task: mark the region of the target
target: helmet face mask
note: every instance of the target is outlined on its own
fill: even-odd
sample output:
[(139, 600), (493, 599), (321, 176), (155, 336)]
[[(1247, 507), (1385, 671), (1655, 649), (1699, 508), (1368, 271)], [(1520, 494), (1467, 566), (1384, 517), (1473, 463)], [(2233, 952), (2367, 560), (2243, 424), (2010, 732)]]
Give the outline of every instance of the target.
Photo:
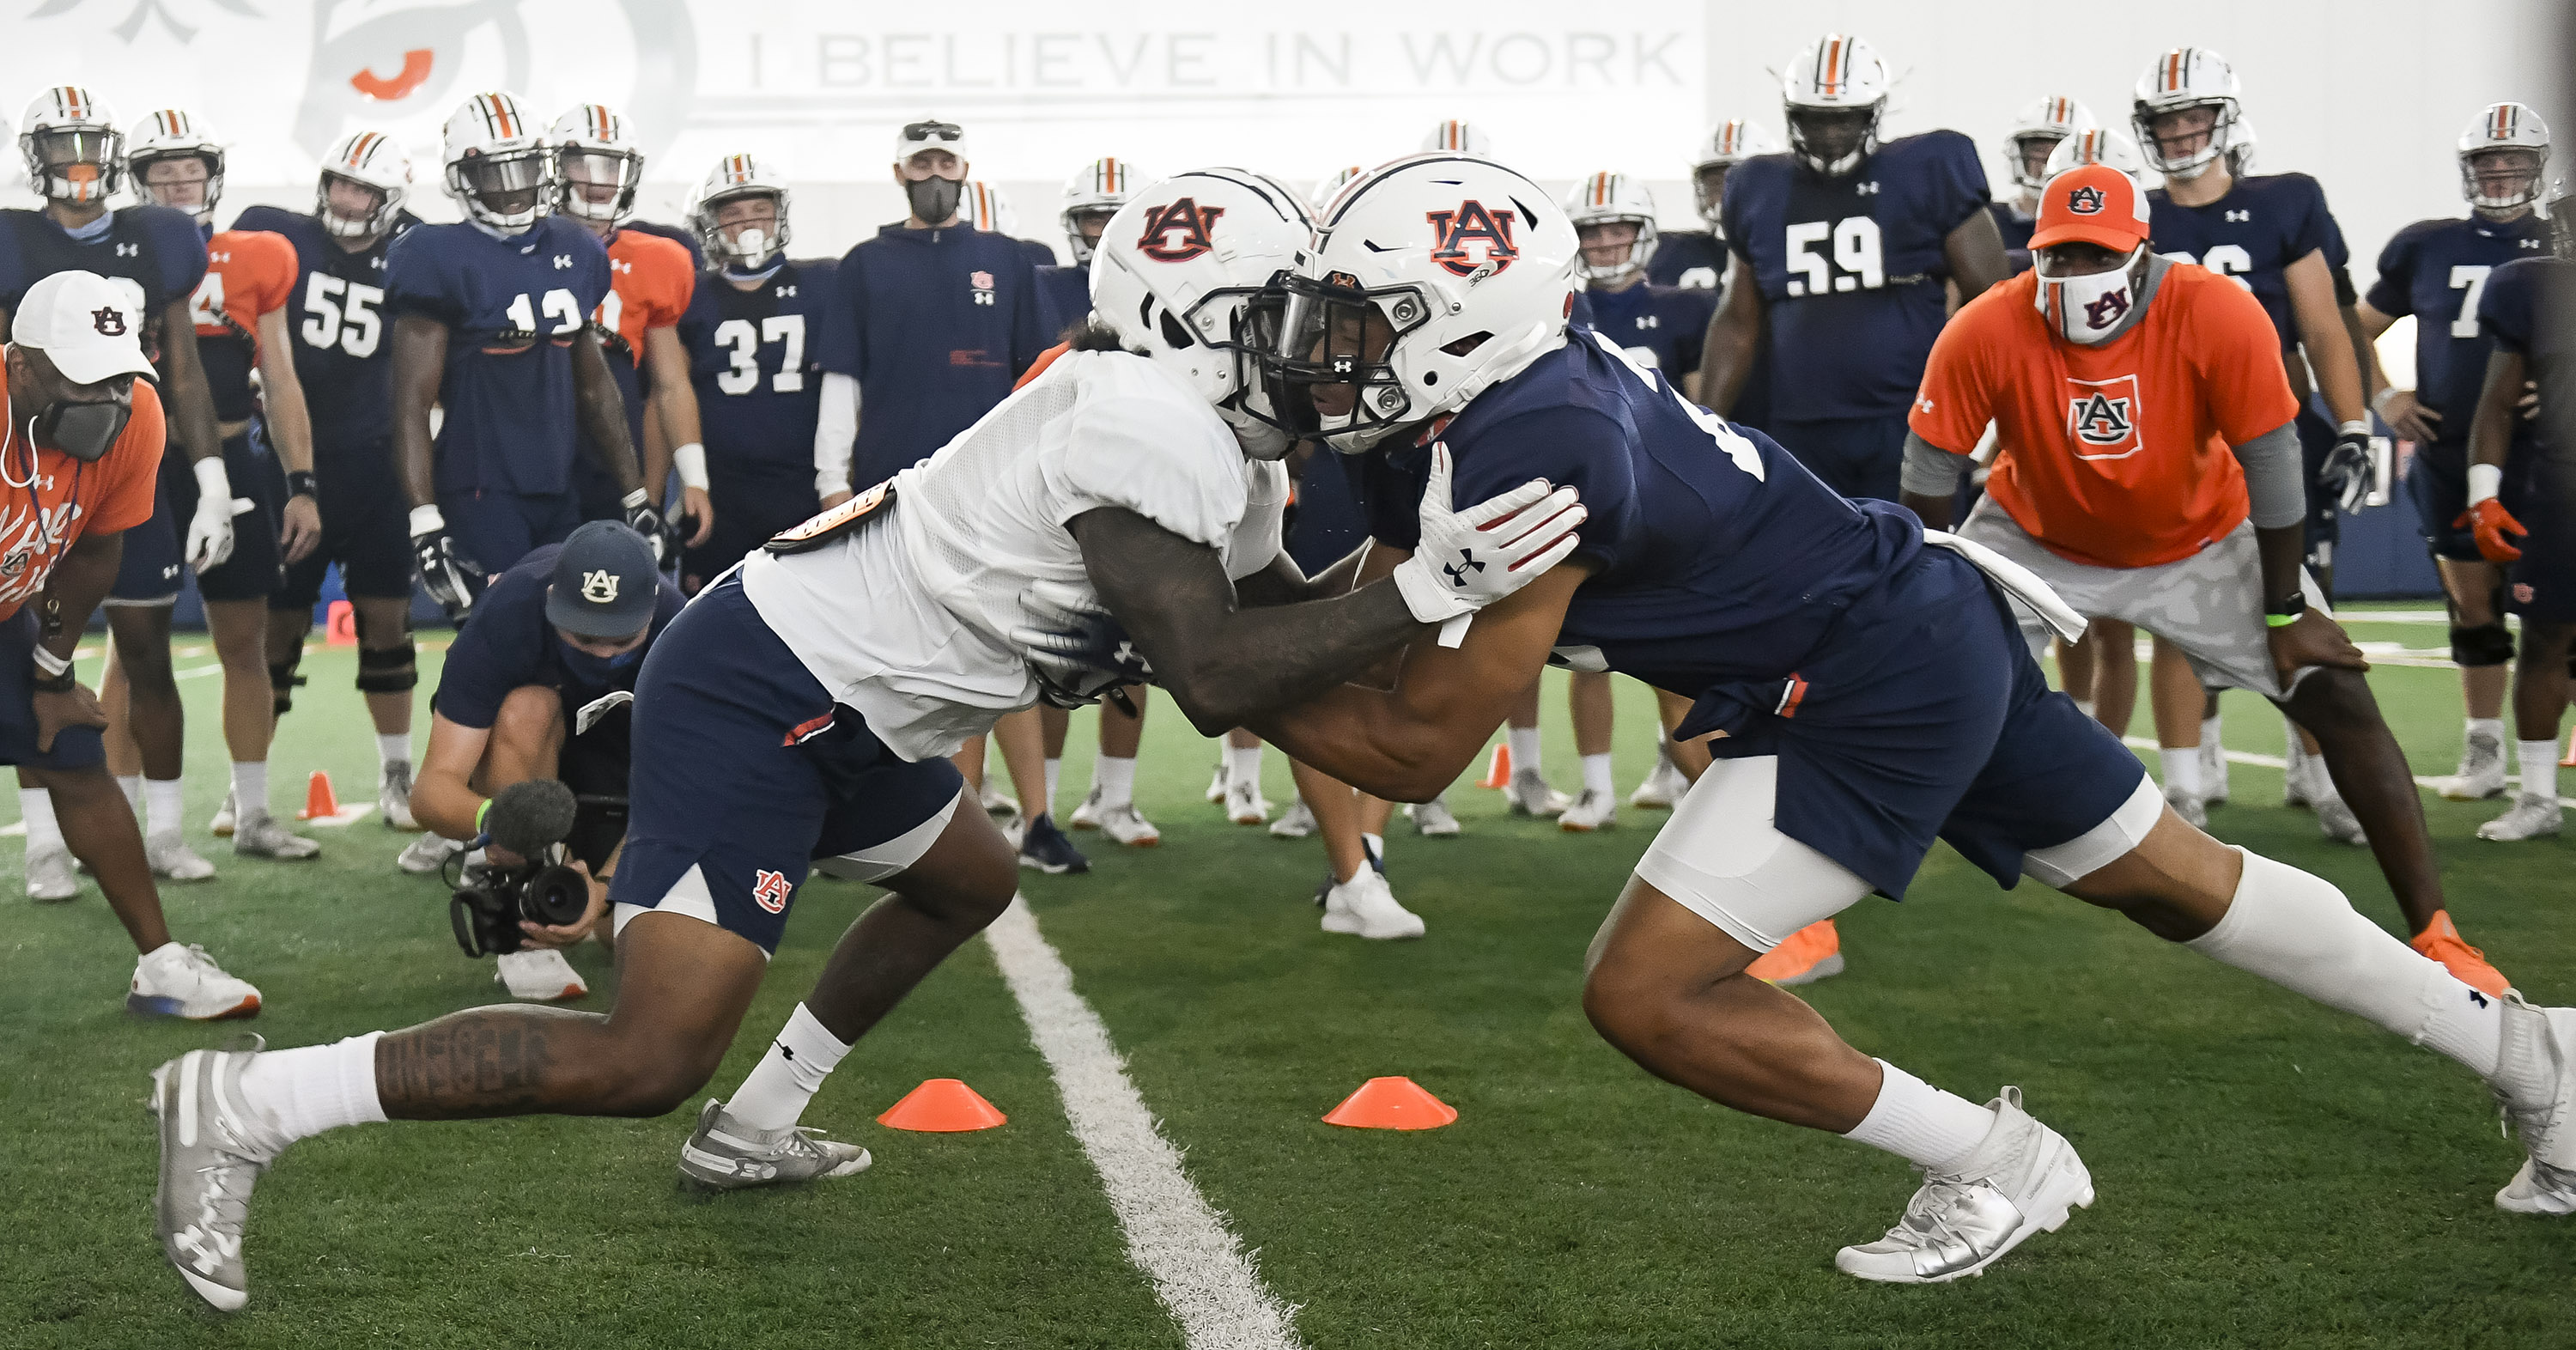
[(558, 210), (584, 220), (621, 223), (632, 215), (641, 178), (642, 156), (638, 152), (566, 147), (559, 151), (556, 170), (560, 185)]
[(2143, 153), (2148, 163), (2169, 177), (2188, 180), (2202, 175), (2211, 165), (2222, 161), (2229, 147), (2236, 118), (2236, 106), (2233, 100), (2201, 102), (2140, 112), (2135, 121)]
[(370, 237), (382, 231), (382, 223), (389, 214), (389, 195), (384, 189), (326, 169), (321, 172), (317, 193), (316, 215), (320, 217), (327, 231), (337, 237), (352, 238)]
[(485, 219), (529, 217), (544, 215), (555, 180), (549, 156), (541, 149), (497, 155), (470, 152), (450, 169), (451, 189), (466, 198), (469, 208)]
[(30, 179), (48, 199), (83, 204), (102, 202), (120, 186), (125, 174), (124, 136), (111, 128), (80, 128), (34, 130), (21, 137)]
[(1075, 266), (1088, 266), (1110, 220), (1132, 196), (1135, 184), (1143, 177), (1130, 162), (1114, 157), (1105, 157), (1084, 166), (1067, 180), (1061, 194), (1058, 219)]
[(2046, 167), (2050, 157), (2066, 136), (2047, 132), (2026, 132), (2013, 136), (2009, 141), (2015, 185), (2027, 191), (2034, 191), (2045, 185)]
[(1392, 358), (1401, 339), (1428, 323), (1433, 305), (1418, 287), (1408, 285), (1369, 290), (1344, 273), (1318, 279), (1293, 274), (1284, 278), (1273, 304), (1255, 308), (1252, 327), (1264, 352), (1263, 375), (1268, 400), (1284, 428), (1297, 437), (1326, 436), (1335, 449), (1352, 454), (1375, 446), (1394, 431), (1418, 421)]
[(1873, 104), (1862, 108), (1790, 106), (1787, 112), (1788, 136), (1794, 150), (1808, 167), (1828, 177), (1841, 177), (1857, 171), (1878, 142), (1877, 127), (1883, 104)]
[(541, 131), (526, 119), (515, 96), (497, 91), (473, 95), (450, 115), (443, 129), (444, 187), (476, 226), (498, 237), (514, 237), (534, 227), (555, 208), (559, 192), (555, 148)]
[(215, 214), (223, 183), (223, 158), (220, 151), (189, 151), (130, 157), (128, 167), (138, 195), (153, 204), (185, 212), (202, 224), (209, 222)]

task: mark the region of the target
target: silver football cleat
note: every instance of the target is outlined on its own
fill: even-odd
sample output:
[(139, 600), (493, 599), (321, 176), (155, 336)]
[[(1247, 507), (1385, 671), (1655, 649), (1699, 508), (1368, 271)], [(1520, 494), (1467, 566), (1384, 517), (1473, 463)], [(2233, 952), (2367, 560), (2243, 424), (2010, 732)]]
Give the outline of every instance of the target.
[(707, 1186), (726, 1190), (855, 1174), (871, 1166), (872, 1157), (864, 1147), (819, 1138), (819, 1132), (801, 1125), (766, 1131), (744, 1127), (726, 1115), (723, 1101), (711, 1099), (703, 1107), (695, 1130), (684, 1144), (678, 1166), (684, 1177)]
[(2511, 842), (2556, 835), (2562, 831), (2564, 810), (2554, 798), (2526, 792), (2518, 794), (2512, 807), (2505, 814), (2479, 825), (2476, 836), (2487, 841)]
[(1571, 805), (1571, 799), (1548, 785), (1535, 769), (1518, 769), (1514, 773), (1506, 790), (1511, 814), (1538, 817), (1552, 817), (1560, 815)]
[(174, 828), (164, 833), (146, 836), (145, 848), (148, 864), (155, 875), (173, 882), (193, 882), (213, 878), (216, 874), (215, 867), (185, 844), (182, 833)]
[(2515, 1101), (2498, 1092), (2499, 1103), (2527, 1152), (2526, 1160), (2514, 1178), (2494, 1197), (2499, 1207), (2516, 1213), (2576, 1214), (2576, 1009), (2534, 1007), (2509, 990), (2503, 1006), (2498, 1080), (2530, 1083), (2538, 1087), (2527, 1100)]
[(161, 1156), (155, 1200), (156, 1227), (165, 1257), (195, 1293), (220, 1311), (238, 1310), (247, 1300), (246, 1272), (242, 1256), (247, 1207), (256, 1181), (283, 1145), (261, 1128), (240, 1093), (239, 1077), (261, 1043), (254, 1035), (247, 1050), (194, 1050), (162, 1065), (154, 1074), (153, 1110), (158, 1122)]
[(28, 896), (38, 902), (53, 903), (69, 901), (77, 896), (80, 884), (76, 875), (72, 856), (65, 847), (31, 848), (25, 858), (25, 883)]
[(378, 808), (382, 822), (389, 829), (402, 832), (411, 832), (420, 828), (410, 809), (410, 799), (413, 787), (413, 767), (408, 761), (392, 761), (384, 764), (380, 772)]
[(1453, 837), (1462, 833), (1462, 827), (1447, 803), (1444, 792), (1426, 802), (1406, 805), (1405, 813), (1415, 826), (1417, 833), (1425, 837)]
[(2168, 787), (2164, 794), (2167, 805), (2187, 824), (2205, 832), (2208, 826), (2208, 819), (2205, 796), (2179, 787)]
[(2466, 735), (2462, 757), (2455, 775), (2439, 781), (2438, 792), (2444, 799), (2459, 801), (2483, 800), (2505, 795), (2508, 787), (2505, 747), (2502, 736), (2494, 732), (2474, 731)]
[(321, 850), (319, 842), (290, 832), (266, 810), (237, 813), (232, 847), (237, 855), (285, 860), (305, 860), (318, 856)]
[(1977, 1275), (2034, 1233), (2062, 1228), (2073, 1207), (2089, 1207), (2095, 1198), (2089, 1173), (2066, 1140), (2022, 1111), (2019, 1089), (2007, 1086), (1991, 1104), (1998, 1118), (1985, 1139), (1953, 1170), (1922, 1169), (1925, 1178), (1899, 1223), (1876, 1242), (1843, 1248), (1836, 1256), (1836, 1268), (1859, 1278), (1880, 1282), (1933, 1283)]

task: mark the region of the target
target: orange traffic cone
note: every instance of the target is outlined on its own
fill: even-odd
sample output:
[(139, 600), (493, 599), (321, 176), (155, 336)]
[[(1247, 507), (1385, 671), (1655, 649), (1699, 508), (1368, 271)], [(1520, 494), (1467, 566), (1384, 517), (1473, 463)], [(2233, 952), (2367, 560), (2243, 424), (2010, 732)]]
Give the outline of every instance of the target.
[(892, 1128), (920, 1132), (967, 1132), (999, 1127), (1008, 1118), (961, 1080), (950, 1078), (928, 1079), (878, 1117), (877, 1122)]
[(1434, 1129), (1457, 1121), (1459, 1113), (1404, 1076), (1372, 1078), (1321, 1119), (1326, 1123), (1344, 1127), (1405, 1130)]
[(354, 646), (358, 643), (353, 603), (346, 600), (332, 601), (326, 610), (325, 641), (328, 646)]
[(333, 787), (327, 772), (316, 770), (310, 774), (307, 805), (297, 814), (300, 820), (332, 819), (338, 817), (339, 809)]
[(2571, 731), (2570, 740), (2565, 757), (2560, 762), (2561, 767), (2576, 767), (2576, 731)]
[(1491, 789), (1504, 789), (1510, 785), (1513, 769), (1508, 741), (1494, 745), (1486, 777), (1479, 783), (1480, 787)]

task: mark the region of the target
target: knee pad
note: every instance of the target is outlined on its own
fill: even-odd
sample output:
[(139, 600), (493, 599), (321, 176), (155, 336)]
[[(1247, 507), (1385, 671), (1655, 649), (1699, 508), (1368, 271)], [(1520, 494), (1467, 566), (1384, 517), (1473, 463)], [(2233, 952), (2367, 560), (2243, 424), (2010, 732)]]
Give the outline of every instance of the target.
[(2498, 620), (2489, 624), (2474, 626), (2453, 625), (2450, 629), (2451, 654), (2455, 664), (2465, 667), (2487, 667), (2504, 665), (2512, 660), (2515, 650), (2513, 637), (2505, 624)]
[(408, 639), (400, 647), (379, 649), (360, 648), (356, 688), (363, 693), (397, 693), (411, 690), (417, 685), (416, 644)]
[(306, 684), (306, 678), (297, 673), (301, 654), (301, 645), (299, 642), (296, 655), (285, 662), (271, 662), (268, 667), (273, 694), (274, 715), (282, 716), (291, 710), (294, 689)]

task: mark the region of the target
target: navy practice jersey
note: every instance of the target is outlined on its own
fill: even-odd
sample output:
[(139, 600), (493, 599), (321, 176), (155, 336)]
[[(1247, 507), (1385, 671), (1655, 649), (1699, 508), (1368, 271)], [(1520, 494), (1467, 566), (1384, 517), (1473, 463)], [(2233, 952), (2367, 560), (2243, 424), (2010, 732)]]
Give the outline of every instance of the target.
[(1995, 222), (2007, 253), (2011, 275), (2017, 275), (2032, 268), (2033, 264), (2030, 249), (2030, 241), (2036, 231), (2036, 218), (2022, 213), (2012, 202), (1989, 202), (1988, 210)]
[(1984, 167), (1972, 141), (1945, 129), (1898, 139), (1879, 146), (1852, 175), (1828, 179), (1785, 153), (1753, 157), (1728, 174), (1722, 211), (1725, 236), (1733, 250), (1747, 258), (1766, 305), (1768, 344), (1772, 358), (1771, 415), (1780, 422), (1898, 415), (1911, 405), (1933, 342), (1946, 319), (1947, 235), (1986, 206), (1989, 194)]
[[(1832, 492), (1768, 437), (1686, 403), (1659, 374), (1641, 369), (1589, 332), (1577, 329), (1562, 348), (1479, 396), (1438, 434), (1454, 457), (1453, 499), (1475, 502), (1537, 477), (1577, 487), (1589, 514), (1575, 556), (1599, 569), (1575, 592), (1558, 639), (1559, 652), (1595, 647), (1606, 667), (1693, 696), (1723, 681), (1783, 679), (1812, 654), (1836, 617), (1917, 554), (1922, 530), (1902, 509), (1854, 503)], [(1376, 539), (1406, 549), (1419, 544), (1418, 511), (1430, 460), (1427, 439), (1408, 447), (1344, 458)]]
[(1658, 285), (1694, 289), (1716, 290), (1722, 286), (1727, 264), (1727, 252), (1723, 243), (1712, 231), (1660, 233), (1656, 250), (1648, 266), (1648, 281)]
[[(2535, 212), (2501, 224), (2477, 217), (2420, 221), (2401, 230), (2383, 250), (2367, 303), (2384, 315), (2416, 318), (2416, 389), (2418, 400), (2438, 416), (2441, 442), (2465, 445), (2494, 338), (2479, 318), (2481, 297), (2495, 269), (2520, 258), (2537, 258), (2546, 251), (2549, 226)], [(2516, 418), (2517, 440), (2527, 437), (2530, 425)]]
[(1036, 269), (1035, 277), (1040, 293), (1041, 327), (1051, 343), (1060, 340), (1069, 326), (1088, 317), (1091, 307), (1089, 288), (1089, 271), (1087, 266), (1042, 266)]
[(705, 261), (701, 242), (695, 230), (634, 219), (620, 223), (619, 228), (657, 236), (682, 244), (689, 252), (693, 268), (704, 269)]
[(2496, 348), (2524, 356), (2526, 377), (2537, 384), (2541, 399), (2540, 427), (2553, 455), (2563, 463), (2576, 456), (2576, 367), (2569, 364), (2571, 333), (2576, 327), (2576, 263), (2545, 254), (2506, 263), (2489, 274), (2475, 312), (2479, 323)]
[(86, 270), (118, 283), (143, 320), (145, 353), (157, 360), (161, 325), (171, 301), (190, 299), (208, 267), (205, 239), (190, 215), (155, 205), (116, 208), (104, 219), (108, 228), (89, 240), (75, 240), (41, 210), (0, 209), (0, 308), (14, 315), (27, 289), (43, 278), (63, 271)]
[(470, 223), (421, 225), (394, 242), (388, 257), (388, 308), (397, 315), (418, 314), (447, 326), (448, 338), (440, 401), (444, 416), (436, 444), (435, 483), (440, 496), (492, 491), (545, 496), (564, 492), (579, 444), (571, 346), (611, 287), (608, 254), (598, 239), (570, 219), (548, 216), (514, 238), (496, 238)]
[(2307, 175), (2292, 173), (2238, 178), (2224, 197), (2203, 207), (2176, 206), (2164, 187), (2149, 191), (2151, 246), (2158, 252), (2234, 278), (2253, 292), (2272, 320), (2285, 350), (2299, 343), (2286, 280), (2286, 268), (2311, 253), (2322, 251), (2330, 271), (2341, 275), (2349, 257), (2318, 182)]
[(1651, 368), (1661, 369), (1674, 383), (1700, 367), (1705, 330), (1718, 302), (1714, 291), (1656, 285), (1648, 281), (1617, 292), (1586, 290), (1576, 292), (1571, 322), (1593, 328)]
[(824, 371), (855, 377), (861, 385), (860, 424), (853, 455), (853, 482), (865, 488), (925, 459), (1001, 401), (1052, 339), (1042, 328), (1034, 266), (1019, 240), (962, 226), (914, 230), (893, 224), (849, 250), (836, 270), (815, 351)]
[(475, 603), (471, 621), (460, 628), (445, 657), (433, 707), (438, 714), (464, 728), (489, 729), (511, 689), (533, 686), (554, 688), (576, 705), (615, 691), (632, 691), (646, 654), (686, 601), (669, 577), (659, 577), (657, 603), (646, 643), (620, 658), (604, 659), (574, 649), (559, 638), (544, 611), (560, 543), (533, 549), (494, 580)]
[(241, 212), (232, 228), (272, 232), (286, 238), (295, 250), (300, 270), (287, 312), (297, 373), (311, 419), (313, 448), (317, 457), (368, 451), (391, 435), (390, 355), (385, 308), (387, 256), (393, 241), (421, 222), (407, 212), (400, 213), (386, 236), (357, 252), (346, 251), (315, 216), (256, 205)]
[(810, 479), (822, 373), (813, 341), (825, 317), (837, 261), (825, 259), (787, 262), (750, 291), (740, 290), (715, 271), (701, 270), (677, 332), (688, 355), (711, 473), (724, 474), (736, 469), (787, 470)]

